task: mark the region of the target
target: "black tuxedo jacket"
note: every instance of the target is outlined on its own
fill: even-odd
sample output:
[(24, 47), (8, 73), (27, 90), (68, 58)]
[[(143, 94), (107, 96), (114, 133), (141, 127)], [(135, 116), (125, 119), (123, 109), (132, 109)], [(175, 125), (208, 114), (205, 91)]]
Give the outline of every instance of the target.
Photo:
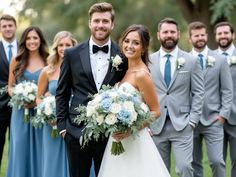
[[(0, 41), (0, 88), (5, 87), (7, 85), (8, 85), (9, 67), (9, 63), (6, 55), (2, 41)], [(7, 105), (10, 99), (10, 95), (9, 97), (8, 93), (2, 93), (4, 94), (0, 94), (0, 121), (4, 121), (2, 120), (5, 119), (9, 116), (11, 112), (10, 112), (11, 110)]]
[[(89, 94), (94, 94), (98, 92), (93, 76), (91, 68), (90, 58), (89, 51), (89, 41), (86, 42), (72, 48), (65, 50), (63, 64), (62, 62), (61, 70), (56, 93), (56, 105), (57, 123), (59, 131), (66, 129), (66, 131), (76, 138), (79, 138), (81, 135), (81, 131), (84, 126), (82, 125), (76, 125), (73, 120), (79, 113), (74, 109), (80, 104), (87, 105), (88, 101), (90, 101)], [(119, 67), (119, 71), (114, 70), (110, 64), (106, 75), (104, 79), (103, 84), (112, 86), (116, 83), (120, 81), (123, 77), (127, 69), (127, 60), (123, 58), (124, 62)], [(111, 56), (114, 56), (118, 54), (121, 56), (118, 46), (112, 42), (111, 45)], [(68, 105), (71, 100), (70, 106)], [(71, 92), (73, 96), (71, 97)]]

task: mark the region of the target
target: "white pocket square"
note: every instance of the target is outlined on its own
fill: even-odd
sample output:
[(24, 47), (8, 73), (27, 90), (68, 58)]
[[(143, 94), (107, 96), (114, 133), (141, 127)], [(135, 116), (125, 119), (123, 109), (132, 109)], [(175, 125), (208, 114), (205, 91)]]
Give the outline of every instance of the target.
[(179, 71), (179, 73), (188, 73), (190, 71)]

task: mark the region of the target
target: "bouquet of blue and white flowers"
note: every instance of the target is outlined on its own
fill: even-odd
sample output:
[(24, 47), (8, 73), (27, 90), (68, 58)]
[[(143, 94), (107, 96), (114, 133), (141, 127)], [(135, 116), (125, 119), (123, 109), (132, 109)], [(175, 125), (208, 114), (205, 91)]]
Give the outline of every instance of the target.
[(47, 96), (42, 98), (42, 102), (35, 108), (37, 109), (36, 114), (31, 120), (31, 124), (36, 128), (41, 128), (43, 124), (47, 123), (52, 127), (51, 136), (54, 138), (58, 136), (58, 132), (56, 122), (56, 109), (55, 96), (49, 95)]
[[(75, 118), (75, 122), (79, 124), (84, 123), (85, 127), (83, 130), (83, 134), (80, 138), (80, 142), (83, 146), (87, 144), (92, 139), (98, 140), (102, 136), (107, 137), (114, 132), (125, 132), (130, 131), (133, 136), (145, 122), (148, 123), (152, 122), (154, 117), (150, 111), (147, 105), (143, 102), (141, 98), (141, 94), (137, 91), (129, 93), (125, 88), (121, 89), (117, 87), (103, 86), (101, 90), (96, 94), (92, 96), (92, 100), (88, 102), (87, 106), (81, 105), (76, 109), (80, 114)], [(112, 155), (118, 155), (124, 152), (123, 146), (121, 142), (113, 141), (111, 151)]]
[[(28, 81), (25, 80), (16, 85), (12, 88), (12, 96), (8, 104), (12, 107), (17, 107), (18, 109), (23, 108), (25, 104), (30, 104), (34, 102), (35, 102), (36, 97), (37, 93), (37, 86), (34, 82)], [(26, 108), (24, 110), (24, 120), (25, 122), (29, 122), (29, 110), (30, 109)]]

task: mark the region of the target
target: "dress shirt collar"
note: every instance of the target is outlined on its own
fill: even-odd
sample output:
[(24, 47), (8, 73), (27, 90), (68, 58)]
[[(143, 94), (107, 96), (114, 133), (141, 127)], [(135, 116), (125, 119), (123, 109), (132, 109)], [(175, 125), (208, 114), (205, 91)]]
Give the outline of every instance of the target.
[(224, 51), (219, 47), (218, 49), (218, 53), (221, 54), (224, 52), (225, 52), (230, 56), (232, 56), (235, 49), (235, 47), (233, 43), (226, 51)]
[(175, 48), (175, 49), (168, 53), (164, 50), (163, 49), (161, 46), (160, 51), (160, 56), (161, 58), (165, 57), (166, 54), (170, 54), (172, 57), (177, 58), (178, 56), (178, 51), (179, 49), (177, 45)]
[(198, 54), (201, 54), (205, 57), (203, 58), (207, 58), (209, 49), (207, 46), (200, 52), (198, 52), (193, 49), (192, 50), (191, 52), (193, 56), (199, 57), (198, 56)]

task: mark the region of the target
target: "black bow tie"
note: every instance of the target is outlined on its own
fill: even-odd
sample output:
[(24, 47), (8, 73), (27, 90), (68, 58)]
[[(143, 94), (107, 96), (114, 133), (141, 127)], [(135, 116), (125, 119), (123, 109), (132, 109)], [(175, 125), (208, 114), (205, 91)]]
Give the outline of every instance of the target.
[(100, 50), (104, 52), (104, 53), (108, 53), (108, 49), (109, 49), (108, 45), (106, 45), (102, 47), (96, 46), (98, 45), (93, 45), (93, 49), (92, 47), (93, 53), (96, 53)]

